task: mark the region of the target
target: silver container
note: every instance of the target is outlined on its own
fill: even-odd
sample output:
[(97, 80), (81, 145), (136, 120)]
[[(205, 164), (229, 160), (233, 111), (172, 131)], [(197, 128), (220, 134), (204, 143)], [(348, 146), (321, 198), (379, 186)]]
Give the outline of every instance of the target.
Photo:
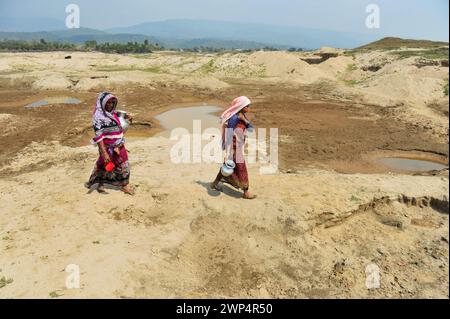
[(224, 164), (221, 169), (221, 172), (224, 177), (228, 177), (232, 175), (236, 166), (233, 160), (227, 160)]
[(125, 118), (127, 114), (127, 112), (121, 110), (117, 110), (116, 113), (118, 117), (122, 127), (124, 133), (126, 133), (128, 130), (130, 126), (130, 124)]

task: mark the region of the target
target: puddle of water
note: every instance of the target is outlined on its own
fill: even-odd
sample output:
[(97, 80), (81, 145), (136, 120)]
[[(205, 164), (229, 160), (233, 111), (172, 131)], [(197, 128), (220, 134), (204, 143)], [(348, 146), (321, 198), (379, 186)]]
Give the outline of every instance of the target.
[(378, 160), (384, 165), (392, 169), (406, 171), (427, 172), (425, 171), (439, 170), (447, 168), (449, 166), (431, 161), (414, 159), (395, 157), (383, 157)]
[(25, 106), (25, 108), (33, 108), (45, 106), (53, 104), (63, 104), (74, 105), (79, 104), (82, 102), (81, 101), (75, 98), (69, 97), (54, 97), (43, 100), (37, 101)]
[(81, 101), (75, 98), (69, 98), (65, 100), (64, 104), (80, 104), (81, 102)]
[(160, 135), (168, 137), (173, 129), (180, 128), (184, 128), (189, 131), (191, 135), (193, 131), (193, 120), (201, 120), (201, 132), (208, 128), (220, 128), (219, 118), (212, 114), (222, 109), (216, 106), (199, 106), (195, 107), (180, 108), (174, 109), (161, 114), (155, 117), (160, 123), (165, 130), (166, 131), (160, 134)]

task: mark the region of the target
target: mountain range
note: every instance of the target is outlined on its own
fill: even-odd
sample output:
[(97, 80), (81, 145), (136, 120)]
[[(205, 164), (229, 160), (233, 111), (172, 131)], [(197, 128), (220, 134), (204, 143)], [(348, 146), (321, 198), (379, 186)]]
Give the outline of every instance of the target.
[(283, 49), (291, 47), (313, 49), (325, 46), (344, 48), (351, 48), (359, 46), (379, 38), (379, 34), (370, 34), (342, 32), (295, 27), (248, 23), (205, 20), (192, 20), (182, 19), (151, 22), (126, 27), (103, 30), (98, 30), (86, 28), (76, 29), (64, 29), (63, 22), (50, 19), (34, 19), (23, 21), (19, 19), (0, 19), (0, 39), (35, 40), (44, 39), (50, 41), (59, 41), (75, 43), (82, 43), (89, 40), (94, 40), (100, 43), (107, 42), (115, 42), (122, 43), (132, 41), (142, 42), (146, 40), (161, 44), (167, 48), (188, 48), (206, 46), (229, 49), (233, 48), (248, 49), (270, 46)]
[(175, 19), (177, 20), (170, 20), (150, 22), (127, 27), (105, 30), (112, 33), (134, 33), (166, 38), (191, 39), (212, 38), (228, 40), (253, 41), (275, 45), (298, 47), (310, 49), (318, 48), (324, 46), (348, 48), (356, 47), (379, 38), (379, 34), (350, 33), (288, 26), (280, 26), (263, 24), (219, 21), (204, 20)]

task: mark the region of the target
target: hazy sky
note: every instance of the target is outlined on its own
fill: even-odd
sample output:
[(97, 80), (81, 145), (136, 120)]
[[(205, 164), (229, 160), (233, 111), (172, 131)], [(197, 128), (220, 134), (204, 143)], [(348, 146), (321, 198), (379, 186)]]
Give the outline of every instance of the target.
[(210, 19), (214, 20), (248, 22), (297, 26), (339, 31), (348, 31), (361, 33), (372, 32), (365, 28), (366, 6), (371, 3), (378, 4), (381, 10), (381, 34), (414, 38), (423, 38), (448, 41), (449, 37), (448, 27), (449, 23), (448, 11), (449, 7), (449, 0), (225, 0), (82, 0), (0, 0), (0, 17), (19, 17), (52, 18), (60, 20), (66, 20), (65, 6), (70, 3), (79, 4), (81, 11), (81, 26), (102, 29), (136, 24), (144, 22), (171, 19)]

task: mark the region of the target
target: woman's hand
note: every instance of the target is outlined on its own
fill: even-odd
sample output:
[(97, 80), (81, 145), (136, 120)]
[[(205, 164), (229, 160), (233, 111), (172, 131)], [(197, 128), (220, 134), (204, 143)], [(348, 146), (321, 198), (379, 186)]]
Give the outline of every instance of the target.
[(111, 160), (111, 159), (109, 155), (110, 154), (104, 153), (103, 156), (104, 161), (106, 164), (112, 161)]
[(125, 116), (125, 119), (129, 121), (131, 124), (133, 121), (133, 117), (128, 114)]
[(105, 163), (107, 163), (111, 162), (111, 159), (106, 149), (105, 145), (103, 141), (100, 141), (98, 144), (100, 154), (101, 154), (103, 158)]

